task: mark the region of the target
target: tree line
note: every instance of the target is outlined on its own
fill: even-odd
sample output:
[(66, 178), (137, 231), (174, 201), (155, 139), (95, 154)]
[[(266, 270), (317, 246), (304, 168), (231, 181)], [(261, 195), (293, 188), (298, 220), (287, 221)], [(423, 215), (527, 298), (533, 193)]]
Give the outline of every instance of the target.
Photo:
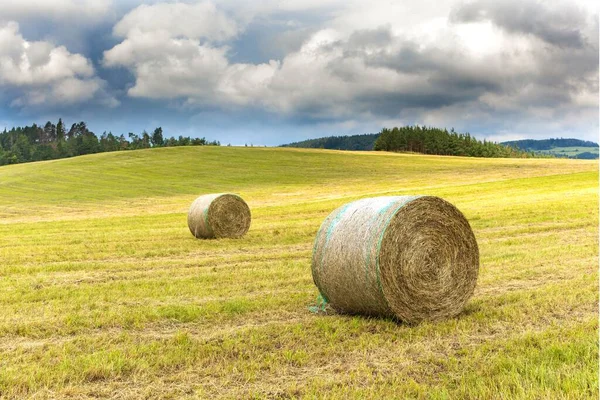
[(85, 122), (74, 123), (68, 131), (60, 118), (56, 124), (49, 121), (42, 127), (35, 124), (23, 127), (16, 127), (0, 132), (0, 165), (13, 164), (35, 161), (49, 160), (103, 152), (131, 150), (158, 147), (220, 145), (219, 141), (208, 141), (204, 138), (194, 138), (181, 136), (165, 138), (161, 127), (156, 128), (153, 132), (149, 133), (144, 130), (141, 134), (129, 133), (127, 139), (124, 134), (116, 135), (111, 132), (103, 132), (99, 137), (93, 132), (88, 129)]
[(550, 150), (557, 147), (593, 147), (598, 148), (598, 143), (572, 138), (552, 138), (548, 139), (537, 140), (533, 139), (527, 139), (503, 142), (502, 144), (517, 147), (524, 150), (538, 151), (545, 150)]
[(456, 133), (454, 129), (448, 130), (439, 128), (420, 126), (405, 126), (401, 128), (395, 127), (391, 129), (383, 128), (374, 144), (373, 150), (407, 152), (415, 152), (425, 154), (482, 157), (539, 157), (533, 153), (521, 150), (516, 147), (507, 146), (484, 140), (477, 140), (468, 133)]
[(342, 136), (333, 136), (307, 140), (283, 145), (281, 147), (315, 148), (342, 150), (354, 150), (358, 151), (363, 150), (373, 150), (374, 143), (379, 135), (377, 134), (358, 134), (360, 135)]

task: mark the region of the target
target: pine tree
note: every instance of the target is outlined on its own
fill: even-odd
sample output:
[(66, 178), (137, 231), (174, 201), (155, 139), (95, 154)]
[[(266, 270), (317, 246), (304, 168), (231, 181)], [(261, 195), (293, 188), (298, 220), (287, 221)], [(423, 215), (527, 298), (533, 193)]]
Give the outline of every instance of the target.
[(47, 143), (54, 142), (56, 138), (56, 126), (49, 121), (48, 121), (41, 132), (42, 134), (40, 138), (40, 143), (45, 144), (43, 143)]
[(65, 132), (65, 128), (61, 118), (59, 118), (59, 120), (56, 126), (56, 140), (59, 142), (64, 141), (66, 133)]

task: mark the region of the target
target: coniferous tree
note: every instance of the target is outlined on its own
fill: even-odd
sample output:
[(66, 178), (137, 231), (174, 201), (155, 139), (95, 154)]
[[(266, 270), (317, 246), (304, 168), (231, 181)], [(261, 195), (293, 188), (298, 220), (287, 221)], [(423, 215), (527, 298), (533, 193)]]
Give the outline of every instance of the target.
[(59, 118), (59, 120), (56, 126), (56, 140), (59, 142), (65, 140), (65, 136), (66, 134), (64, 125), (61, 118)]
[(49, 121), (48, 121), (41, 132), (42, 134), (40, 138), (40, 143), (47, 143), (54, 142), (56, 139), (56, 126)]
[(154, 131), (151, 138), (151, 142), (153, 147), (159, 147), (164, 145), (164, 141), (163, 136), (162, 127), (157, 127)]

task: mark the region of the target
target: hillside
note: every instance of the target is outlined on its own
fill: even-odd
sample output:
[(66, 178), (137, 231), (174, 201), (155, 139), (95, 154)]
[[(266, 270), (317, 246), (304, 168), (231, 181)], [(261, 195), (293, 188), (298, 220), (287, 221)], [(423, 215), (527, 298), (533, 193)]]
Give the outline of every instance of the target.
[[(598, 165), (597, 161), (554, 159), (490, 159), (368, 152), (340, 152), (304, 149), (200, 146), (116, 152), (0, 167), (0, 398), (471, 398), (593, 398), (598, 393)], [(310, 273), (313, 240), (322, 220), (339, 205), (365, 196), (428, 194), (440, 196), (455, 204), (469, 219), (480, 247), (481, 265), (476, 291), (463, 313), (453, 320), (410, 326), (384, 319), (310, 313), (318, 294)], [(247, 236), (239, 240), (195, 240), (185, 223), (188, 207), (198, 194), (223, 191), (239, 193), (251, 206), (253, 222)]]
[[(513, 147), (528, 153), (534, 153), (540, 155), (549, 155), (564, 158), (589, 159), (598, 159), (599, 153), (598, 144), (593, 142), (576, 139), (545, 139), (541, 140), (527, 139), (521, 140), (501, 142), (500, 145)], [(343, 136), (332, 136), (313, 139), (281, 145), (280, 147), (311, 148), (343, 150), (373, 150), (381, 133), (370, 134)], [(486, 146), (497, 146), (491, 142), (486, 142)]]
[(528, 139), (503, 142), (502, 144), (509, 146), (516, 147), (522, 150), (528, 151), (532, 151), (537, 153), (553, 155), (557, 157), (562, 157), (582, 159), (598, 159), (599, 153), (599, 147), (597, 143), (593, 142), (570, 138), (570, 139), (557, 138), (555, 139), (548, 139), (538, 140)]
[(374, 144), (379, 135), (380, 134), (363, 134), (359, 135), (339, 136), (332, 136), (314, 139), (311, 139), (282, 145), (279, 147), (313, 148), (322, 149), (369, 151), (373, 150)]
[(377, 134), (345, 136), (334, 136), (308, 140), (280, 146), (284, 147), (313, 148), (344, 150), (366, 150), (404, 152), (439, 155), (482, 157), (494, 158), (501, 157), (524, 158), (533, 157), (533, 153), (485, 140), (481, 141), (467, 133), (459, 133), (451, 130), (422, 126), (402, 126), (390, 129), (384, 128)]

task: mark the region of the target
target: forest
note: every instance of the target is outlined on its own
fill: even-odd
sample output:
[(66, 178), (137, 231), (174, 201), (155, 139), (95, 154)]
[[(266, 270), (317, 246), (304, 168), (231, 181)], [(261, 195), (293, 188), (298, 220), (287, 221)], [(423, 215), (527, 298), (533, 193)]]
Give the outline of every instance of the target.
[(521, 149), (515, 145), (498, 144), (487, 140), (479, 141), (468, 133), (458, 133), (452, 130), (421, 126), (403, 126), (405, 127), (383, 128), (380, 133), (345, 136), (332, 136), (308, 140), (282, 145), (281, 147), (317, 148), (343, 150), (371, 150), (421, 153), (426, 154), (483, 157), (549, 157), (552, 155), (535, 154), (531, 151)]
[(332, 136), (306, 140), (283, 145), (281, 147), (317, 148), (341, 150), (354, 150), (358, 151), (363, 150), (369, 151), (373, 149), (374, 144), (379, 134), (358, 134), (360, 135), (342, 136)]
[(194, 138), (181, 136), (165, 138), (161, 127), (156, 128), (153, 132), (149, 133), (144, 130), (141, 134), (129, 133), (127, 138), (124, 134), (116, 135), (111, 132), (105, 132), (98, 136), (93, 132), (89, 130), (85, 122), (73, 123), (68, 131), (60, 118), (56, 125), (49, 121), (42, 127), (35, 124), (23, 127), (17, 127), (0, 132), (0, 165), (13, 164), (35, 161), (49, 160), (103, 152), (131, 150), (158, 147), (220, 145), (219, 141), (208, 141), (204, 138)]
[(449, 130), (423, 126), (405, 126), (400, 128), (396, 127), (391, 129), (383, 128), (374, 144), (373, 150), (386, 151), (409, 152), (438, 155), (466, 156), (479, 157), (537, 157), (541, 156), (512, 147), (484, 140), (480, 141), (473, 137), (468, 133), (457, 133), (453, 129)]
[(571, 138), (553, 138), (549, 139), (541, 139), (543, 140), (527, 139), (503, 142), (504, 145), (515, 147), (525, 150), (533, 151), (550, 150), (559, 147), (593, 147), (598, 148), (598, 144), (594, 142)]

